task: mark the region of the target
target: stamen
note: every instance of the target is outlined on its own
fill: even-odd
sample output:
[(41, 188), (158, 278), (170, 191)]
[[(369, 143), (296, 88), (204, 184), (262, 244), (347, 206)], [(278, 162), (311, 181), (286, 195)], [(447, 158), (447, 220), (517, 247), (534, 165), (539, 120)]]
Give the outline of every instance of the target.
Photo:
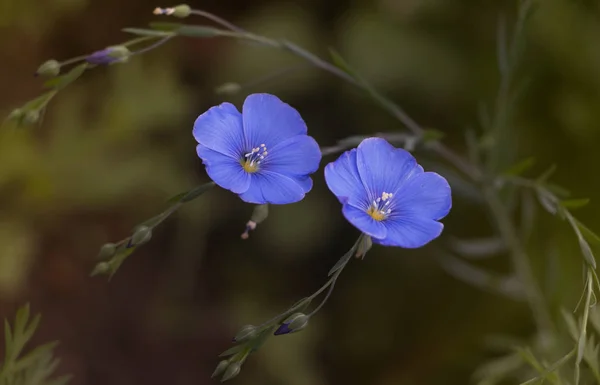
[(368, 208), (367, 213), (377, 221), (381, 221), (387, 218), (387, 216), (393, 211), (389, 207), (391, 203), (391, 199), (394, 195), (391, 193), (383, 192), (382, 195), (372, 202), (372, 205)]
[(257, 172), (260, 164), (265, 158), (268, 154), (266, 145), (263, 143), (258, 147), (252, 148), (250, 152), (244, 154), (244, 159), (241, 159), (240, 162), (245, 171), (251, 173)]

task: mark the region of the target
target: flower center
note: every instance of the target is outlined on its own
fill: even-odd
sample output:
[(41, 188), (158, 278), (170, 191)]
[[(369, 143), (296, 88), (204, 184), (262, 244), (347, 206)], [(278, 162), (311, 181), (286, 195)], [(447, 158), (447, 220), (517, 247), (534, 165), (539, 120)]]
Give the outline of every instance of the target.
[(373, 201), (370, 207), (368, 208), (367, 213), (374, 219), (378, 221), (382, 221), (388, 217), (392, 210), (389, 208), (393, 194), (391, 193), (383, 192), (382, 196)]
[(260, 163), (263, 161), (268, 154), (267, 149), (265, 144), (262, 144), (258, 147), (254, 148), (241, 159), (240, 163), (245, 171), (249, 173), (254, 173), (258, 171)]

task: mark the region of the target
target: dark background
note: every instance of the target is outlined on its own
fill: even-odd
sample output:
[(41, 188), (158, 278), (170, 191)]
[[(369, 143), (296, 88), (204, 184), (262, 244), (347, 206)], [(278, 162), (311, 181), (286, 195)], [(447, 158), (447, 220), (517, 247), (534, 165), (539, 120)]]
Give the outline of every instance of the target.
[[(303, 61), (282, 52), (226, 39), (179, 39), (127, 63), (91, 70), (51, 102), (43, 125), (15, 132), (0, 132), (0, 317), (12, 317), (17, 306), (28, 301), (44, 318), (35, 342), (60, 340), (61, 373), (73, 373), (72, 385), (120, 384), (208, 384), (218, 357), (242, 324), (259, 324), (323, 284), (329, 269), (359, 235), (342, 217), (339, 204), (325, 186), (321, 170), (314, 175), (314, 189), (301, 203), (271, 208), (270, 217), (244, 242), (239, 237), (253, 209), (231, 193), (216, 189), (183, 208), (155, 231), (152, 241), (129, 257), (110, 283), (103, 277), (88, 277), (101, 244), (128, 236), (132, 227), (164, 209), (166, 198), (208, 180), (196, 153), (191, 131), (194, 117), (226, 99), (240, 107), (247, 93), (272, 92), (299, 110), (313, 135), (324, 147), (350, 135), (404, 131), (404, 127), (358, 91), (327, 73), (306, 66), (266, 83), (245, 88), (235, 96), (216, 95), (214, 89), (225, 82), (246, 83)], [(494, 355), (484, 338), (498, 334), (526, 337), (534, 328), (526, 305), (468, 285), (447, 275), (438, 263), (449, 236), (483, 236), (491, 234), (487, 211), (475, 197), (454, 191), (454, 208), (445, 221), (445, 236), (419, 251), (374, 247), (364, 261), (353, 261), (342, 275), (328, 304), (303, 332), (273, 339), (249, 359), (235, 383), (305, 385), (350, 383), (356, 385), (466, 384), (477, 366)], [(514, 23), (515, 1), (425, 0), (286, 1), (189, 1), (190, 6), (211, 11), (253, 32), (289, 39), (325, 58), (334, 46), (366, 79), (408, 111), (423, 126), (445, 132), (447, 145), (463, 153), (465, 128), (477, 128), (478, 102), (492, 102), (498, 86), (496, 63), (496, 23), (501, 12)], [(553, 179), (580, 197), (595, 197), (598, 192), (600, 73), (600, 12), (596, 1), (545, 0), (527, 27), (528, 48), (519, 75), (532, 81), (519, 105), (508, 152), (516, 150), (519, 158), (536, 156), (535, 175), (554, 162), (559, 166)], [(142, 0), (0, 0), (0, 110), (5, 114), (40, 93), (41, 81), (31, 76), (40, 63), (52, 57), (60, 61), (130, 39), (120, 28), (142, 26), (157, 18), (151, 14), (155, 6), (170, 6)], [(561, 305), (572, 310), (581, 291), (581, 257), (569, 226), (540, 211), (529, 247), (536, 274), (556, 315)], [(600, 227), (598, 204), (593, 203), (576, 215), (593, 229)], [(479, 263), (503, 273), (510, 270), (506, 255)], [(416, 153), (419, 161), (449, 177), (434, 156)], [(205, 23), (200, 17), (186, 22)]]

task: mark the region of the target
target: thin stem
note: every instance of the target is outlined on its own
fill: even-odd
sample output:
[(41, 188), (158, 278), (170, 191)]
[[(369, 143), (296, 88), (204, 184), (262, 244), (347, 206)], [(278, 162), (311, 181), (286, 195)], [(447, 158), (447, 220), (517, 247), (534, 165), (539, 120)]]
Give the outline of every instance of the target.
[(591, 306), (591, 300), (593, 292), (593, 280), (592, 271), (589, 266), (587, 270), (586, 285), (586, 299), (584, 305), (584, 310), (581, 322), (580, 333), (577, 345), (577, 353), (575, 365), (575, 385), (578, 385), (580, 380), (580, 364), (583, 358), (585, 350), (585, 346), (587, 341), (587, 327), (589, 316), (589, 310)]
[(145, 53), (158, 47), (164, 44), (173, 38), (175, 36), (167, 36), (151, 45), (148, 46), (134, 52), (132, 52), (132, 55), (137, 55)]
[(141, 37), (140, 37), (133, 39), (121, 44), (122, 45), (128, 47), (134, 45), (151, 40), (158, 38), (155, 36), (143, 36)]
[(537, 284), (527, 256), (523, 248), (505, 207), (502, 203), (493, 187), (486, 185), (483, 189), (484, 195), (497, 224), (500, 234), (511, 251), (511, 261), (516, 274), (524, 287), (526, 296), (535, 320), (541, 332), (545, 334), (551, 332), (554, 328), (553, 323), (546, 307), (545, 300), (542, 293)]
[(206, 11), (193, 9), (191, 12), (191, 14), (204, 17), (233, 31), (241, 33), (246, 33), (246, 31), (230, 22), (215, 15)]

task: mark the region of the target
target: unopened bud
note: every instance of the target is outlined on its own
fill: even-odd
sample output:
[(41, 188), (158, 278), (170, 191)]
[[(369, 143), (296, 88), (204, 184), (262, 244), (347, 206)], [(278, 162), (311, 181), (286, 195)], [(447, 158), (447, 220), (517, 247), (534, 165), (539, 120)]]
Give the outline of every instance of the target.
[(86, 57), (86, 61), (91, 64), (102, 65), (106, 65), (111, 64), (117, 62), (123, 62), (127, 60), (131, 53), (128, 48), (122, 45), (109, 47), (93, 53)]
[(18, 108), (16, 108), (8, 115), (7, 120), (21, 120), (23, 117), (24, 113), (22, 109)]
[(276, 335), (288, 334), (299, 331), (303, 329), (308, 325), (309, 317), (302, 313), (296, 313), (287, 318), (279, 327), (273, 334)]
[(45, 62), (38, 68), (35, 74), (37, 77), (38, 75), (52, 77), (57, 76), (60, 72), (61, 64), (57, 61), (52, 59)]
[(225, 371), (225, 372), (220, 382), (224, 382), (231, 379), (235, 377), (240, 373), (241, 369), (241, 364), (237, 362), (232, 362), (234, 363), (229, 364)]
[(91, 276), (101, 275), (102, 274), (106, 274), (111, 271), (111, 267), (109, 263), (105, 262), (101, 262), (96, 265), (91, 274)]
[(117, 249), (117, 245), (113, 243), (105, 243), (101, 248), (98, 255), (98, 259), (102, 259), (101, 260), (110, 258), (115, 255)]
[(256, 335), (256, 327), (252, 325), (247, 325), (243, 327), (242, 327), (238, 333), (236, 335), (233, 340), (233, 342), (242, 342), (246, 341), (250, 339)]
[(185, 18), (190, 15), (192, 11), (190, 7), (186, 4), (182, 4), (177, 6), (168, 8), (160, 8), (158, 7), (152, 12), (156, 15), (163, 15), (172, 16), (180, 18)]
[(152, 230), (150, 227), (146, 226), (140, 226), (135, 229), (133, 234), (131, 238), (130, 245), (132, 246), (136, 246), (141, 245), (148, 242), (151, 239), (152, 235)]
[(29, 110), (28, 112), (27, 110), (23, 116), (23, 123), (28, 124), (33, 124), (37, 122), (39, 120), (40, 116), (40, 110)]
[(221, 360), (215, 369), (211, 377), (212, 378), (216, 377), (220, 375), (226, 370), (229, 365), (229, 361), (225, 360)]
[(217, 94), (222, 95), (234, 95), (238, 93), (241, 89), (241, 85), (237, 83), (230, 82), (222, 85), (218, 87), (215, 91)]

